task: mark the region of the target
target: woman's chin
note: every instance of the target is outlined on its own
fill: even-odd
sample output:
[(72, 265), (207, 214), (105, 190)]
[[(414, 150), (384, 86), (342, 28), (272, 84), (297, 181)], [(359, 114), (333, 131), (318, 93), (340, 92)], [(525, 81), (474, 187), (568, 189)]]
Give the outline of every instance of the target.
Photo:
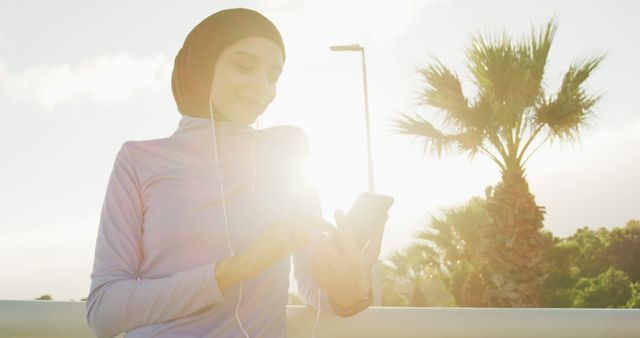
[(247, 109), (242, 116), (242, 120), (248, 125), (254, 124), (256, 120), (263, 114), (265, 110), (263, 109), (255, 109), (255, 108), (251, 110)]
[(223, 114), (224, 116), (234, 124), (239, 125), (250, 125), (254, 123), (265, 111), (262, 107), (250, 106), (244, 106), (240, 107), (236, 107), (239, 109), (234, 109), (227, 113)]
[(246, 111), (241, 114), (237, 115), (236, 114), (237, 118), (233, 119), (233, 123), (240, 125), (244, 125), (248, 126), (253, 124), (258, 118), (262, 113), (263, 112), (248, 112)]

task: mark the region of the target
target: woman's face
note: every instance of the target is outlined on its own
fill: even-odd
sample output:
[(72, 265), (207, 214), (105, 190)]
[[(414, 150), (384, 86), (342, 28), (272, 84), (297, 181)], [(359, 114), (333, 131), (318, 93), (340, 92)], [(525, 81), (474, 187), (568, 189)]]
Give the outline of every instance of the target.
[(220, 112), (225, 117), (235, 123), (246, 125), (252, 124), (266, 109), (275, 97), (278, 79), (282, 70), (283, 64), (282, 52), (279, 45), (270, 40), (260, 37), (247, 37), (239, 41), (222, 51), (216, 64), (210, 93), (213, 104)]

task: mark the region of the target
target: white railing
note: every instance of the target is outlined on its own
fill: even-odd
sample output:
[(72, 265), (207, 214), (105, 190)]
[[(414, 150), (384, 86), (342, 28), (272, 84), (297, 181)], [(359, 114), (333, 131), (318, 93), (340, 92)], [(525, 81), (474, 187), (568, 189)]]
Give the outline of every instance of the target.
[[(367, 337), (393, 338), (434, 337), (507, 337), (511, 338), (520, 337), (565, 338), (573, 337), (594, 338), (640, 337), (640, 309), (563, 309), (461, 308), (402, 308), (378, 307), (369, 309), (355, 316), (348, 318), (341, 318), (330, 316), (322, 316), (316, 331), (316, 338), (327, 337), (335, 338), (346, 337), (352, 338)], [(0, 337), (60, 338), (93, 337), (85, 321), (85, 302), (33, 301), (18, 301), (0, 300)], [(287, 310), (289, 338), (311, 337), (311, 329), (315, 320), (315, 311), (301, 306), (289, 306)]]

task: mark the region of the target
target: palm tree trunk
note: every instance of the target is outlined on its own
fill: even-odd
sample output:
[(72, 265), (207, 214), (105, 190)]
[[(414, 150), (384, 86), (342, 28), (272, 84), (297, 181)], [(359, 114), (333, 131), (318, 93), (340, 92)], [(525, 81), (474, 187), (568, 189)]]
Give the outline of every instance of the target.
[(466, 275), (461, 289), (460, 290), (460, 301), (457, 306), (466, 307), (490, 307), (490, 302), (487, 285), (484, 278), (483, 274), (476, 271), (471, 271)]
[(546, 277), (541, 269), (544, 256), (551, 244), (551, 239), (542, 232), (544, 215), (544, 208), (537, 205), (525, 179), (523, 170), (518, 165), (510, 165), (502, 174), (502, 181), (497, 185), (488, 199), (487, 210), (491, 220), (483, 230), (482, 254), (487, 264), (483, 268), (483, 274), (489, 290), (489, 300), (490, 306), (510, 307), (535, 307), (540, 305), (539, 290)]
[(422, 290), (420, 286), (420, 282), (419, 279), (415, 279), (413, 285), (414, 283), (414, 288), (412, 294), (410, 302), (410, 306), (413, 307), (423, 307), (427, 305), (426, 302), (426, 296)]

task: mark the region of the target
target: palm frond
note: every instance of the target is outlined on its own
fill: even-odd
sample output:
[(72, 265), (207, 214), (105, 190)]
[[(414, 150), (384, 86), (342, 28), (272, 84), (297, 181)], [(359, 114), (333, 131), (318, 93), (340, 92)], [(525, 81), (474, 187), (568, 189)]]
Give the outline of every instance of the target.
[(578, 61), (571, 65), (568, 71), (564, 75), (560, 90), (554, 97), (543, 101), (536, 114), (536, 123), (544, 125), (548, 127), (551, 135), (556, 138), (565, 139), (573, 139), (577, 137), (579, 128), (587, 124), (589, 118), (593, 113), (591, 109), (600, 100), (600, 95), (589, 95), (584, 88), (584, 83), (603, 60), (605, 55), (600, 55), (593, 57), (588, 57)]
[(437, 263), (438, 254), (432, 246), (421, 243), (414, 243), (405, 249), (406, 257), (410, 258), (410, 260), (414, 265), (422, 267), (432, 266)]
[(392, 270), (393, 270), (395, 274), (402, 276), (406, 275), (408, 271), (408, 262), (404, 254), (399, 251), (394, 251), (396, 252), (391, 253), (389, 257), (387, 259), (392, 265)]
[(403, 113), (400, 118), (395, 120), (394, 126), (392, 127), (392, 131), (401, 134), (419, 136), (423, 138), (424, 146), (424, 153), (430, 152), (440, 157), (445, 151), (450, 149), (458, 141), (455, 135), (446, 134), (433, 126), (430, 122), (419, 116), (411, 117)]
[(510, 40), (505, 33), (497, 36), (485, 35), (475, 35), (466, 51), (469, 62), (468, 67), (478, 88), (478, 98), (472, 108), (482, 107), (485, 114), (480, 115), (484, 121), (489, 121), (495, 127), (494, 131), (513, 144), (521, 132), (521, 123), (529, 120), (525, 116), (544, 93), (542, 87), (543, 78), (548, 56), (557, 28), (556, 20), (550, 20), (545, 27), (538, 32), (534, 29), (531, 37), (518, 42)]
[(479, 35), (474, 37), (466, 51), (469, 62), (468, 67), (478, 88), (478, 92), (484, 103), (491, 106), (493, 124), (497, 127), (495, 131), (500, 133), (506, 138), (517, 122), (527, 105), (532, 100), (527, 96), (531, 96), (531, 85), (529, 68), (530, 62), (523, 50), (522, 46), (512, 42), (504, 33), (499, 37), (485, 36)]
[(473, 120), (470, 124), (473, 126), (477, 126), (477, 129), (482, 131), (486, 133), (492, 124), (493, 111), (492, 106), (490, 102), (490, 98), (482, 94), (480, 94), (470, 108), (471, 112), (470, 116)]
[(460, 153), (466, 153), (470, 159), (473, 159), (477, 154), (481, 152), (484, 139), (484, 134), (474, 129), (468, 129), (457, 134), (447, 134), (436, 128), (429, 122), (420, 116), (412, 117), (402, 114), (400, 119), (395, 120), (392, 129), (395, 133), (411, 135), (422, 137), (424, 146), (423, 153), (429, 152), (441, 157), (445, 151), (457, 151)]
[(458, 150), (462, 153), (466, 153), (469, 159), (473, 160), (478, 153), (480, 153), (484, 139), (484, 134), (476, 129), (469, 129), (465, 131), (456, 135), (455, 135), (457, 143)]
[[(544, 29), (540, 30), (536, 37), (536, 31), (532, 27), (532, 33), (529, 44), (525, 41), (523, 45), (527, 46), (527, 50), (528, 56), (531, 62), (530, 69), (531, 79), (533, 80), (532, 87), (541, 88), (543, 78), (548, 57), (557, 29), (557, 21), (553, 19), (546, 24)], [(533, 105), (535, 102), (531, 102)]]
[(462, 130), (468, 127), (471, 120), (469, 115), (470, 111), (468, 101), (463, 94), (461, 82), (456, 74), (438, 60), (434, 58), (431, 62), (421, 69), (419, 71), (426, 81), (427, 86), (421, 96), (422, 103), (436, 108), (445, 112), (445, 124), (458, 130)]

